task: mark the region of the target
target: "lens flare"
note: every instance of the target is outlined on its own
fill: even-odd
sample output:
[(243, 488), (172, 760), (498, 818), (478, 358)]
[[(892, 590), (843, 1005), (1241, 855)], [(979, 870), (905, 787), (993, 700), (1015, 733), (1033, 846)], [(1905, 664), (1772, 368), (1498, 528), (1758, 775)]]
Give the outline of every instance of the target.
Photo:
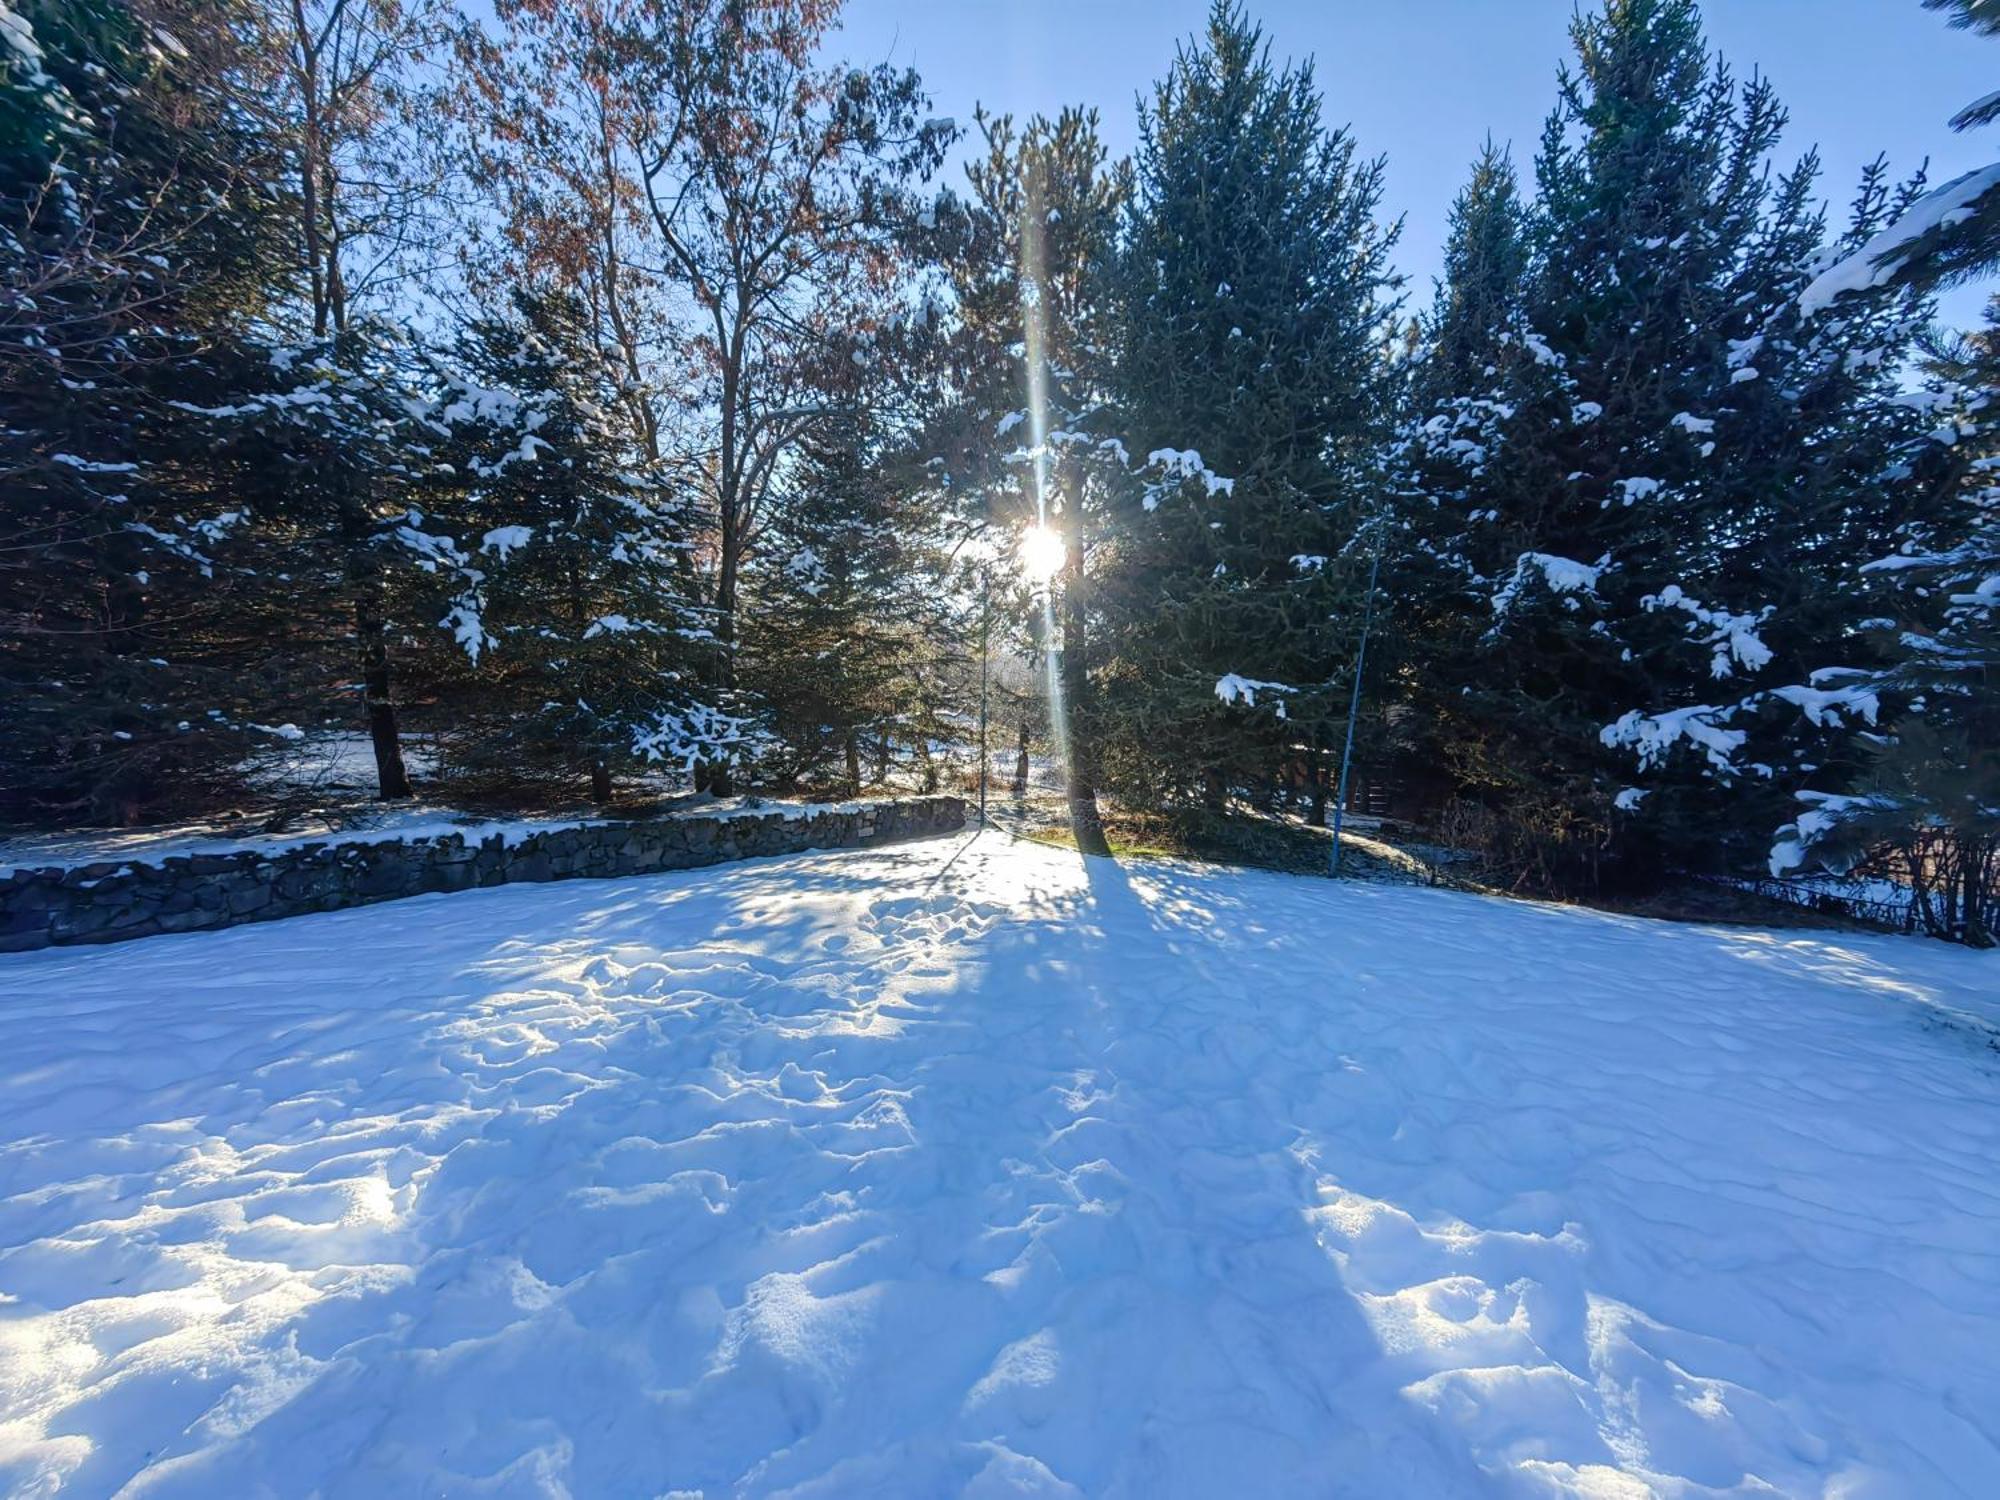
[(1055, 607), (1055, 580), (1068, 558), (1062, 530), (1050, 525), (1049, 366), (1046, 323), (1046, 249), (1043, 239), (1048, 218), (1042, 173), (1030, 168), (1024, 186), (1028, 209), (1022, 220), (1019, 282), (1030, 434), (1033, 448), (1032, 480), (1036, 523), (1022, 535), (1018, 557), (1023, 572), (1036, 586), (1041, 611), (1050, 723), (1066, 787), (1074, 789), (1072, 746), (1061, 664), (1066, 636), (1058, 631)]
[(1024, 576), (1033, 584), (1047, 584), (1063, 567), (1067, 554), (1066, 544), (1060, 533), (1046, 526), (1038, 524), (1029, 528), (1022, 534), (1017, 551), (1018, 562)]

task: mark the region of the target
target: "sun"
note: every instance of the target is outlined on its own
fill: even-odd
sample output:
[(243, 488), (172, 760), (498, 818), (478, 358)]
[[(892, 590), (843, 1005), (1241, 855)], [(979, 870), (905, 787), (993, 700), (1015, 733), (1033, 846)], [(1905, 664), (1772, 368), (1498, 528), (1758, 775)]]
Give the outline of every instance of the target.
[(1017, 554), (1022, 573), (1031, 581), (1038, 584), (1047, 583), (1062, 568), (1067, 556), (1066, 542), (1060, 533), (1044, 525), (1037, 524), (1028, 528), (1021, 536)]

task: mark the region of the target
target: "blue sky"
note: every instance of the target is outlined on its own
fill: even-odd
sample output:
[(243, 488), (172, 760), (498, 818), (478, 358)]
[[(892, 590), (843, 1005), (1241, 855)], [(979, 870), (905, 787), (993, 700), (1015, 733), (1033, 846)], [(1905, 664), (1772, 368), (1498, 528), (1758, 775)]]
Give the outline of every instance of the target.
[[(1313, 57), (1330, 122), (1350, 125), (1364, 152), (1388, 156), (1385, 212), (1406, 218), (1400, 261), (1417, 300), (1428, 300), (1451, 198), (1486, 132), (1511, 143), (1525, 170), (1553, 97), (1556, 66), (1566, 55), (1570, 0), (1252, 0), (1278, 54)], [(2000, 156), (2000, 128), (1956, 136), (1945, 123), (1959, 107), (2000, 85), (2000, 43), (1951, 29), (1916, 0), (1712, 0), (1704, 9), (1710, 41), (1744, 75), (1755, 66), (1773, 80), (1792, 115), (1789, 151), (1820, 146), (1825, 194), (1844, 205), (1862, 164), (1881, 151), (1903, 170), (1930, 156), (1935, 183)], [(975, 101), (1019, 116), (1079, 102), (1097, 105), (1112, 150), (1129, 151), (1135, 140), (1134, 99), (1170, 62), (1176, 42), (1203, 24), (1207, 0), (849, 0), (842, 50), (852, 61), (894, 60), (922, 71), (938, 111), (968, 122)], [(1962, 288), (1948, 296), (1944, 313), (1955, 322), (1975, 321), (1984, 291)]]

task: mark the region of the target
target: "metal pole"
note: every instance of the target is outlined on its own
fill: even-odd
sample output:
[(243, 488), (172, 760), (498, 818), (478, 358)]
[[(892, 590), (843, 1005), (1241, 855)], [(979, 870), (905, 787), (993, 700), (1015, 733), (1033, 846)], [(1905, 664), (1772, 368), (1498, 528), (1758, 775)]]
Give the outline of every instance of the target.
[(1330, 855), (1330, 876), (1338, 877), (1340, 867), (1341, 838), (1355, 727), (1361, 695), (1366, 648), (1371, 627), (1381, 552), (1378, 546), (1371, 562), (1370, 578), (1354, 672), (1349, 711), (1335, 801), (1333, 839)]
[(981, 828), (986, 827), (989, 766), (990, 758), (988, 743), (988, 676), (990, 613), (990, 572), (982, 572), (982, 609), (980, 639), (980, 698), (979, 745), (980, 761), (978, 783), (979, 812), (978, 823)]

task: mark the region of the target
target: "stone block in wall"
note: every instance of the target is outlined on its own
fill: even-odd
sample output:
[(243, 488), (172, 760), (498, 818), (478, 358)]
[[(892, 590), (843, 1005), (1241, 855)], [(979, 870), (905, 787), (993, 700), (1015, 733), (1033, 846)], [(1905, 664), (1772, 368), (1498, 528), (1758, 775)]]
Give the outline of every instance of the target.
[(271, 885), (250, 872), (245, 875), (241, 874), (227, 889), (227, 908), (234, 917), (243, 918), (267, 908), (272, 904), (274, 897)]
[(412, 884), (412, 864), (400, 846), (385, 846), (357, 870), (347, 888), (352, 894), (362, 898), (384, 898), (406, 893)]
[(453, 892), (473, 888), (477, 878), (477, 872), (471, 865), (463, 862), (454, 862), (433, 867), (427, 872), (430, 878), (426, 888), (431, 891)]
[(151, 918), (151, 932), (173, 932), (192, 931), (228, 925), (226, 913), (191, 907), (185, 909), (163, 910)]

